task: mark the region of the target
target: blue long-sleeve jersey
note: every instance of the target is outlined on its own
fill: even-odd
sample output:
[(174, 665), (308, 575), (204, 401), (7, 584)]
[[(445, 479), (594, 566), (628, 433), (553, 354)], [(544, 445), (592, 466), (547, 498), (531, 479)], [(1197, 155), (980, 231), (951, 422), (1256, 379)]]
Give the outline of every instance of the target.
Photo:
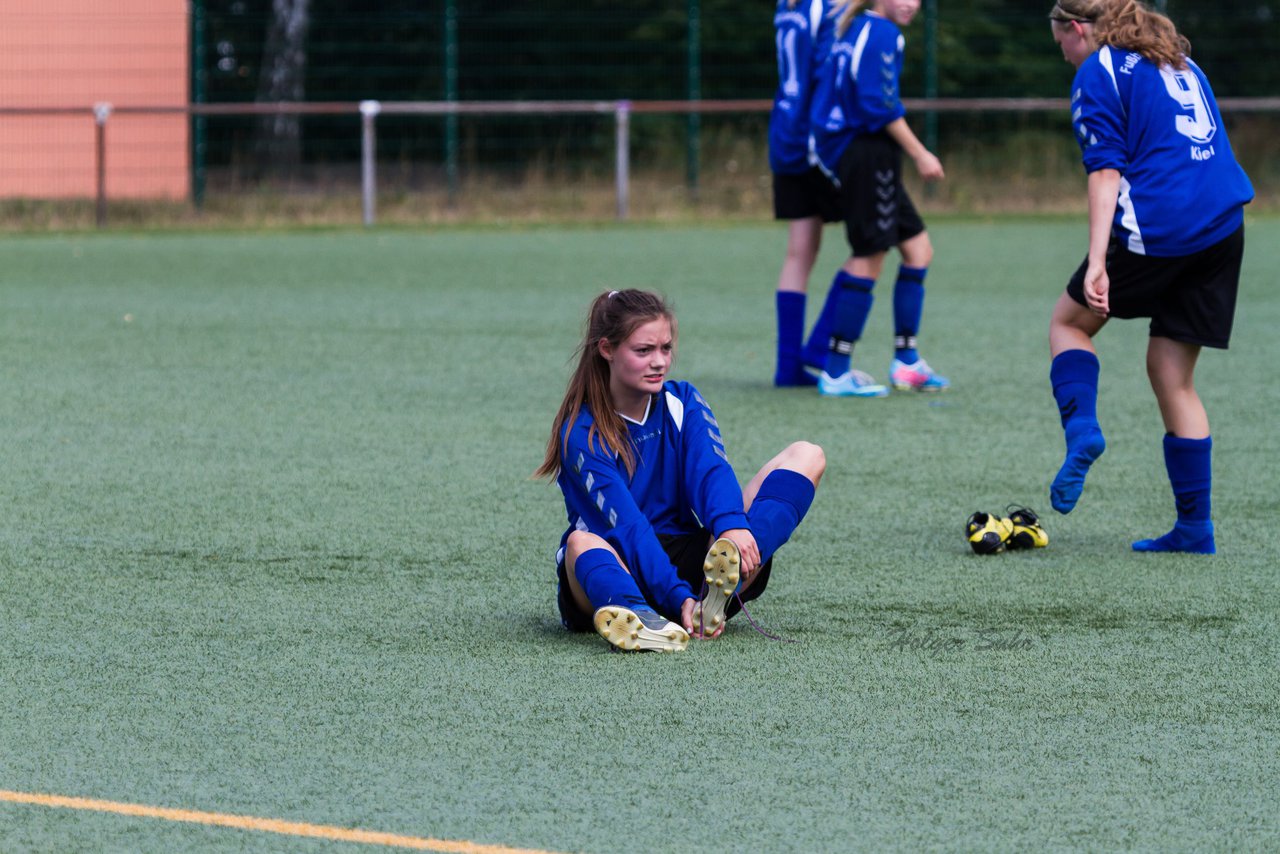
[(1158, 67), (1138, 54), (1104, 46), (1083, 62), (1075, 75), (1072, 92), (1072, 119), (1086, 172), (1113, 168), (1121, 173), (1120, 191), (1113, 229), (1133, 253), (1162, 257), (1187, 255), (1219, 242), (1239, 228), (1243, 220), (1242, 206), (1253, 199), (1253, 185), (1236, 161), (1208, 80), (1200, 69), (1188, 60), (1186, 70)]
[(834, 23), (830, 17), (831, 6), (828, 0), (800, 0), (792, 9), (790, 0), (778, 0), (774, 20), (778, 73), (778, 84), (769, 123), (769, 154), (771, 171), (780, 174), (799, 174), (811, 167), (810, 105), (819, 70), (830, 49), (834, 34)]
[(635, 475), (629, 477), (623, 461), (598, 438), (588, 439), (595, 418), (585, 408), (565, 430), (567, 441), (557, 482), (564, 494), (569, 526), (561, 540), (562, 548), (572, 530), (583, 530), (600, 536), (616, 549), (647, 598), (668, 616), (678, 616), (684, 599), (697, 597), (688, 584), (679, 578), (657, 536), (685, 534), (704, 528), (717, 535), (731, 529), (748, 527), (741, 488), (728, 460), (715, 416), (695, 388), (686, 382), (667, 381), (661, 394), (654, 395), (643, 422), (626, 421), (636, 455)]
[(874, 13), (863, 13), (856, 17), (844, 35), (835, 39), (821, 71), (811, 106), (812, 131), (817, 159), (826, 172), (834, 173), (841, 157), (855, 136), (875, 133), (905, 114), (899, 91), (905, 41), (897, 24)]

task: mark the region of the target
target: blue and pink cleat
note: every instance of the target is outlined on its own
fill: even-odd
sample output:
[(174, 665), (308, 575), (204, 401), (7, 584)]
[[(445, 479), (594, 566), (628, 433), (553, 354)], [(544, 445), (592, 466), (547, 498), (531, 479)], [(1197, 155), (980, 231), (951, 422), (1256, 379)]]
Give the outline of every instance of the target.
[(904, 391), (939, 392), (950, 387), (949, 379), (938, 374), (922, 358), (909, 365), (895, 358), (891, 363), (890, 374), (890, 383), (895, 390)]

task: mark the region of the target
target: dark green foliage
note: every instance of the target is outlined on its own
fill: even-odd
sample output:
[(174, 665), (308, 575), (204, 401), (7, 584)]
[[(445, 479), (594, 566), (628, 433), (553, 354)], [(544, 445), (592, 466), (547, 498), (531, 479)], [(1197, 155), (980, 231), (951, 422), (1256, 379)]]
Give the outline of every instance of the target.
[[(540, 3), (457, 0), (457, 98), (470, 101), (547, 100), (685, 99), (690, 91), (688, 4), (642, 0), (546, 0)], [(445, 99), (445, 2), (313, 0), (305, 98), (310, 101), (439, 100)], [(1050, 37), (1047, 15), (1051, 3), (1012, 4), (995, 0), (938, 3), (937, 92), (942, 97), (1065, 97), (1072, 73)], [(1266, 47), (1280, 37), (1274, 3), (1229, 5), (1205, 0), (1171, 0), (1168, 11), (1193, 41), (1195, 59), (1206, 68), (1219, 96), (1273, 95), (1280, 90), (1280, 63), (1261, 61)], [(712, 99), (769, 99), (776, 85), (770, 3), (749, 7), (726, 0), (700, 0), (699, 87), (702, 97)], [(463, 123), (461, 145), (469, 162), (501, 163), (518, 172), (533, 162), (577, 163), (590, 158), (613, 128), (597, 119), (487, 119), (481, 127)], [(263, 0), (207, 0), (208, 100), (216, 102), (253, 100), (270, 4)], [(382, 121), (378, 151), (384, 158), (440, 163), (444, 133), (440, 119)], [(311, 164), (355, 162), (360, 148), (355, 119), (304, 118), (305, 156)], [(209, 123), (208, 163), (215, 168), (243, 160), (253, 121), (221, 117)], [(902, 90), (908, 98), (925, 95), (925, 35), (922, 14), (906, 33), (908, 55)]]

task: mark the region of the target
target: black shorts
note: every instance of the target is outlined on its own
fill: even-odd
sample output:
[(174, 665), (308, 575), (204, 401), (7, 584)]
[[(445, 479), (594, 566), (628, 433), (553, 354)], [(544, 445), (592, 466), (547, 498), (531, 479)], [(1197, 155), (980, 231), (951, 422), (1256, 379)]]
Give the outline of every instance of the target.
[[(1156, 257), (1136, 254), (1128, 250), (1123, 241), (1113, 236), (1108, 247), (1106, 266), (1110, 284), (1109, 296), (1110, 316), (1122, 319), (1151, 317), (1150, 335), (1201, 346), (1226, 349), (1231, 335), (1244, 245), (1244, 229), (1242, 225), (1236, 232), (1214, 245), (1189, 255), (1176, 257)], [(1072, 277), (1066, 289), (1069, 296), (1081, 305), (1087, 305), (1083, 292), (1083, 282), (1087, 266), (1087, 258)]]
[(796, 174), (773, 174), (774, 217), (778, 220), (796, 220), (819, 216), (827, 223), (840, 221), (843, 217), (839, 190), (829, 178), (818, 168), (812, 166), (808, 171)]
[(847, 239), (854, 257), (867, 257), (887, 251), (924, 232), (925, 225), (902, 183), (902, 150), (885, 131), (874, 134), (855, 137), (843, 154), (837, 167)]
[[(704, 530), (682, 535), (659, 536), (659, 540), (681, 579), (687, 582), (695, 592), (695, 596), (700, 594), (705, 583), (703, 565), (712, 540), (708, 532)], [(580, 609), (573, 598), (568, 585), (566, 566), (561, 560), (557, 565), (557, 602), (562, 624), (568, 630), (578, 632), (594, 631), (593, 614)], [(749, 587), (731, 600), (726, 609), (726, 621), (742, 609), (739, 600), (752, 601), (763, 593), (769, 580), (772, 564), (771, 558), (759, 569), (758, 576)], [(678, 622), (680, 614), (665, 616)]]

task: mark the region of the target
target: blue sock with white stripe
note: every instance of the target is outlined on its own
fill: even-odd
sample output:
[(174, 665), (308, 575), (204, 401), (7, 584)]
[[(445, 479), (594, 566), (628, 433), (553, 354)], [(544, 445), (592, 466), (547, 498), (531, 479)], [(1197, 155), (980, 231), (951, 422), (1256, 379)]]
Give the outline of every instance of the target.
[(1212, 554), (1216, 552), (1213, 523), (1211, 519), (1211, 501), (1212, 473), (1211, 468), (1212, 438), (1190, 439), (1166, 434), (1163, 441), (1164, 458), (1177, 509), (1177, 520), (1173, 529), (1162, 537), (1134, 542), (1131, 547), (1136, 551), (1149, 552), (1186, 552)]
[(894, 290), (893, 302), (895, 329), (895, 358), (907, 365), (913, 365), (919, 358), (915, 342), (921, 324), (925, 292), (924, 282), (927, 274), (927, 268), (911, 267), (904, 265), (900, 266)]
[(762, 566), (786, 542), (805, 516), (814, 498), (815, 488), (812, 482), (804, 475), (788, 469), (776, 469), (766, 476), (747, 513), (749, 527), (760, 550), (760, 562)]
[(861, 337), (873, 303), (874, 280), (863, 277), (855, 277), (842, 270), (837, 273), (832, 288), (838, 290), (828, 354), (823, 368), (830, 377), (838, 377), (849, 371), (853, 346)]
[(610, 605), (619, 605), (630, 608), (649, 607), (632, 576), (623, 568), (614, 554), (606, 549), (597, 548), (588, 550), (578, 555), (574, 565), (574, 573), (594, 609)]

